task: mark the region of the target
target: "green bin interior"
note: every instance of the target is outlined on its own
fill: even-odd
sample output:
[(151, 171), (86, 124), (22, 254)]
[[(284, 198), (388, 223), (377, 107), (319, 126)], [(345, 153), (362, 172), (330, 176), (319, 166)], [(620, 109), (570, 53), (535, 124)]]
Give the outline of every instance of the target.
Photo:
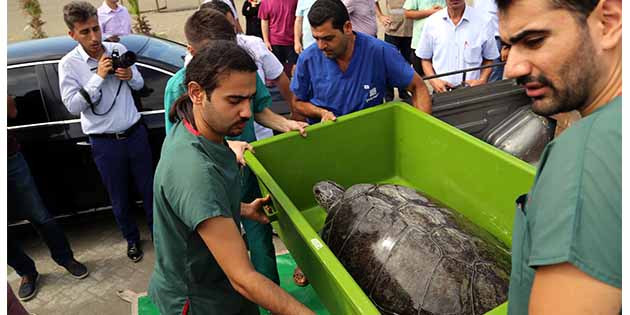
[[(535, 170), (532, 166), (404, 103), (393, 102), (340, 117), (336, 122), (319, 123), (307, 128), (308, 136), (304, 139), (295, 132), (284, 134), (254, 143), (255, 153), (246, 153), (247, 163), (256, 175), (263, 194), (272, 194), (274, 226), (296, 261), (301, 266), (318, 295), (331, 314), (381, 314), (347, 272), (317, 234), (323, 226), (326, 215), (313, 198), (312, 186), (320, 180), (332, 180), (346, 187), (360, 183), (393, 183), (412, 187), (462, 214), (510, 246), (515, 197), (528, 191), (533, 182)], [(506, 303), (486, 314), (506, 314)]]

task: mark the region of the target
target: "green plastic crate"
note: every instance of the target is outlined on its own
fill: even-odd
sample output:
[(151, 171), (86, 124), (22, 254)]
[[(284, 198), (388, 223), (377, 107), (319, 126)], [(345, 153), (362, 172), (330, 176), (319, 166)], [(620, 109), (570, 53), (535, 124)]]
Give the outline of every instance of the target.
[[(271, 216), (276, 230), (297, 262), (305, 272), (320, 298), (331, 314), (357, 315), (381, 314), (317, 234), (323, 226), (326, 214), (316, 203), (312, 193), (312, 186), (320, 180), (332, 180), (347, 187), (359, 183), (389, 183), (400, 184), (415, 188), (462, 214), (510, 246), (515, 197), (528, 191), (533, 182), (535, 171), (533, 167), (435, 118), (421, 112), (404, 103), (393, 102), (340, 117), (336, 122), (329, 122), (308, 127), (308, 138), (303, 138), (296, 132), (284, 134), (254, 143), (255, 154), (246, 153), (245, 158), (258, 179), (263, 194), (271, 194), (273, 203)], [(503, 304), (487, 314), (507, 314), (507, 306)]]

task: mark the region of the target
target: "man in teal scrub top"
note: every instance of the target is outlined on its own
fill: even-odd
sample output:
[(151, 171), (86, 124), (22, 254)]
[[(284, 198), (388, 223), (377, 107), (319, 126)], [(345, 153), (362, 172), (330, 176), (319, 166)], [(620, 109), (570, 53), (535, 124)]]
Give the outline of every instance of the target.
[(257, 198), (250, 203), (241, 203), (241, 175), (235, 156), (225, 141), (225, 136), (237, 136), (241, 134), (252, 114), (250, 102), (256, 91), (256, 65), (247, 52), (232, 41), (214, 41), (197, 53), (189, 65), (185, 78), (188, 96), (177, 99), (170, 116), (178, 116), (177, 121), (164, 143), (154, 182), (154, 241), (156, 261), (149, 285), (149, 295), (161, 314), (257, 315), (259, 305), (275, 314), (314, 314), (277, 285), (254, 269), (250, 261), (245, 244), (240, 233), (240, 219), (245, 218), (263, 223), (269, 223), (261, 208), (268, 198)]
[[(228, 143), (233, 149), (234, 143), (253, 142), (257, 140), (255, 132), (254, 120), (274, 130), (282, 132), (297, 130), (305, 136), (306, 123), (288, 119), (271, 111), (269, 107), (272, 102), (271, 96), (262, 79), (256, 75), (256, 92), (252, 99), (251, 106), (252, 114), (241, 134), (234, 137), (228, 137)], [(192, 55), (213, 40), (228, 40), (237, 42), (233, 27), (224, 14), (213, 9), (202, 9), (193, 13), (187, 20), (185, 24), (185, 33), (188, 43), (188, 48)], [(277, 284), (280, 284), (273, 241), (272, 228), (269, 224), (262, 224), (245, 218), (242, 222), (246, 235), (251, 259), (256, 270), (266, 276)], [(184, 84), (187, 68), (182, 68), (169, 80), (165, 90), (166, 131), (168, 135), (173, 123), (168, 116), (172, 105), (176, 100), (186, 94), (186, 88)], [(242, 177), (241, 202), (250, 202), (261, 195), (255, 176), (249, 167), (244, 166), (241, 173)], [(235, 150), (238, 159), (244, 163), (243, 159), (238, 156), (241, 151)], [(179, 117), (174, 117), (176, 121)]]
[(506, 76), (517, 79), (533, 102), (532, 107), (536, 113), (547, 116), (578, 109), (583, 118), (547, 145), (539, 164), (534, 184), (529, 194), (518, 198), (514, 225), (512, 247), (512, 268), (509, 291), (509, 314), (621, 314), (621, 156), (621, 99), (622, 7), (621, 0), (498, 0), (501, 39), (511, 47), (505, 68)]

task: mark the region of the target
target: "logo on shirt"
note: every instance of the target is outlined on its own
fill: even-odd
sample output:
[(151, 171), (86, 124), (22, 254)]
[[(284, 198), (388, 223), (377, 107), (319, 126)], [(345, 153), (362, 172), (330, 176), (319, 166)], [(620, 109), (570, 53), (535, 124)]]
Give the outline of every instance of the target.
[(378, 97), (378, 93), (379, 94), (376, 87), (373, 87), (368, 93), (368, 99), (367, 97), (366, 102), (370, 102)]

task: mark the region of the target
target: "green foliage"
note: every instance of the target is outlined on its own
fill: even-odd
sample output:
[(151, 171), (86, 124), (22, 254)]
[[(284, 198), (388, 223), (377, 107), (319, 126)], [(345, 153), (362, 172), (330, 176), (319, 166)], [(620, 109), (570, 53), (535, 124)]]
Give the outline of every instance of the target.
[(151, 27), (146, 17), (140, 11), (139, 4), (138, 0), (128, 0), (128, 9), (130, 14), (134, 16), (133, 31), (136, 33), (140, 33), (148, 35), (153, 35)]
[(42, 27), (45, 23), (41, 18), (42, 11), (38, 0), (20, 0), (22, 11), (27, 15), (31, 17), (31, 21), (26, 25), (32, 29), (32, 39), (46, 38), (47, 36)]

